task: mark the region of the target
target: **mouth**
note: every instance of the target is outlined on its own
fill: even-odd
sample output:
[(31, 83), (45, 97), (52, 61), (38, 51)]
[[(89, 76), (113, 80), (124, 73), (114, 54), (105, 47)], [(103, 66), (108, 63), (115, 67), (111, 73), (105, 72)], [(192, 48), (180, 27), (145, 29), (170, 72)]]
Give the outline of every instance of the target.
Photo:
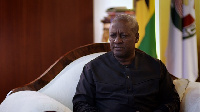
[(115, 50), (123, 50), (125, 48), (123, 47), (114, 47)]

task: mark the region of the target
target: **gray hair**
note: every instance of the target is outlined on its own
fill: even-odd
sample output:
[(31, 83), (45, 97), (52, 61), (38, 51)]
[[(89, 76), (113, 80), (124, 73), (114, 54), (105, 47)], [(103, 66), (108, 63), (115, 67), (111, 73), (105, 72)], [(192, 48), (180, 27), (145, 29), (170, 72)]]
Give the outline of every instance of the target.
[(127, 22), (129, 22), (130, 27), (133, 31), (134, 32), (135, 30), (137, 34), (139, 30), (139, 26), (137, 20), (132, 16), (125, 14), (119, 14), (121, 15), (117, 15), (111, 22), (112, 23), (116, 22), (120, 20)]

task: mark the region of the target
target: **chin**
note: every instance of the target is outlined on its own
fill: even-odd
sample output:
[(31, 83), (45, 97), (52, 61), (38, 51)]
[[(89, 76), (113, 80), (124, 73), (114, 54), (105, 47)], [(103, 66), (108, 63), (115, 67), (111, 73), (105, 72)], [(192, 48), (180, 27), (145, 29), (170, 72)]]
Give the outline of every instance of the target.
[(116, 52), (114, 52), (114, 56), (120, 58), (121, 58), (125, 57), (124, 53)]

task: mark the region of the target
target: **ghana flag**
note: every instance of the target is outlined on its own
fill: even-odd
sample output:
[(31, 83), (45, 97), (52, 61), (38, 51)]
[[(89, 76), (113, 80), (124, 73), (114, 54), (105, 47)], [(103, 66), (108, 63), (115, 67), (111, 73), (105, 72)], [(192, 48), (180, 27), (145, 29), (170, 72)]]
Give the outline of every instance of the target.
[(156, 52), (156, 48), (155, 31), (155, 0), (137, 0), (136, 3), (136, 18), (138, 22), (139, 26), (139, 30), (140, 38), (138, 44), (136, 44), (136, 47), (142, 50), (153, 57), (157, 58)]

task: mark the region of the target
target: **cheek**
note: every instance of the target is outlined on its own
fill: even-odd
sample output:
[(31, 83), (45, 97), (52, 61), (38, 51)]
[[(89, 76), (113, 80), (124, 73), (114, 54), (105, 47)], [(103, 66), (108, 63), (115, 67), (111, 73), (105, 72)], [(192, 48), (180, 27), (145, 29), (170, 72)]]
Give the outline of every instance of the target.
[(125, 43), (126, 48), (131, 49), (135, 48), (135, 41), (132, 41), (130, 40)]
[(109, 43), (112, 44), (114, 43), (113, 39), (110, 39), (109, 37)]
[(109, 41), (112, 42), (113, 42), (113, 39), (109, 37)]
[(110, 49), (113, 50), (114, 50), (114, 46), (111, 42), (110, 44)]
[(109, 40), (110, 42), (109, 41), (110, 45), (110, 49), (114, 48), (111, 46), (113, 46), (113, 42)]

